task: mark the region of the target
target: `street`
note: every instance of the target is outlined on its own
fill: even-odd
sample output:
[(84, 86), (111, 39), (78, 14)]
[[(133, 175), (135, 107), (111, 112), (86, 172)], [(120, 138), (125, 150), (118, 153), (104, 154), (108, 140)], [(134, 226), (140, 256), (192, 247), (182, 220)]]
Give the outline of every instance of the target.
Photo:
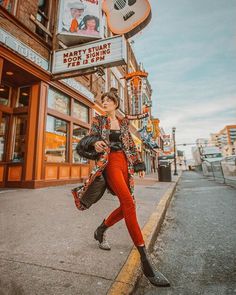
[(154, 249), (151, 255), (156, 266), (170, 281), (172, 287), (164, 288), (152, 286), (145, 277), (140, 280), (134, 293), (136, 295), (149, 295), (153, 294), (164, 295), (231, 295), (236, 294), (236, 217), (235, 213), (236, 207), (236, 189), (216, 182), (208, 180), (198, 173), (189, 171), (184, 172), (168, 209), (165, 221), (155, 243)]

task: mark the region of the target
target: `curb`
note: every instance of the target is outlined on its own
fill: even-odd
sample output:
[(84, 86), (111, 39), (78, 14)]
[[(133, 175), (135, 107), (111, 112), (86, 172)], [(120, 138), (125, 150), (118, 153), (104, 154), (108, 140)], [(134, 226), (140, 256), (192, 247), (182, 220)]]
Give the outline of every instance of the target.
[[(126, 295), (131, 294), (134, 290), (137, 283), (142, 274), (140, 267), (140, 262), (139, 253), (134, 245), (125, 263), (107, 293), (107, 295)], [(160, 230), (166, 214), (166, 212), (177, 186), (182, 174), (182, 170), (174, 185), (167, 190), (161, 199), (156, 208), (149, 218), (142, 230), (143, 235), (146, 247), (148, 252), (152, 250), (158, 234)]]

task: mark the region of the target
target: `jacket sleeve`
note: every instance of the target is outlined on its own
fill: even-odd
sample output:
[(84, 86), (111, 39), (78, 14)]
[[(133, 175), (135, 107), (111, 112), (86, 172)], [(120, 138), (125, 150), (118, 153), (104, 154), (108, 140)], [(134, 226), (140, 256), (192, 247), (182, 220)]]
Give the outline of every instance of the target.
[(101, 129), (100, 125), (99, 116), (94, 116), (96, 117), (93, 117), (90, 130), (89, 131), (89, 135), (99, 134), (101, 133)]
[[(129, 130), (128, 132), (130, 145), (131, 148), (130, 149), (131, 155), (132, 153), (133, 163), (134, 171), (137, 172), (142, 171), (146, 171), (146, 166), (144, 162), (140, 157), (135, 144), (131, 134)], [(129, 124), (129, 121), (127, 117), (127, 124)]]

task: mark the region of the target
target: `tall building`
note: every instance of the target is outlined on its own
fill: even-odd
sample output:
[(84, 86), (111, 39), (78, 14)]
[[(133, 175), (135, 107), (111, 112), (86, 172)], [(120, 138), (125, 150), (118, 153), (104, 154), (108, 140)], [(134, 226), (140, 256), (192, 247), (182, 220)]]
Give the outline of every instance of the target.
[(226, 125), (223, 129), (216, 133), (211, 134), (211, 143), (216, 146), (219, 147), (223, 155), (223, 156), (227, 156), (234, 155), (235, 153), (236, 132), (236, 125)]

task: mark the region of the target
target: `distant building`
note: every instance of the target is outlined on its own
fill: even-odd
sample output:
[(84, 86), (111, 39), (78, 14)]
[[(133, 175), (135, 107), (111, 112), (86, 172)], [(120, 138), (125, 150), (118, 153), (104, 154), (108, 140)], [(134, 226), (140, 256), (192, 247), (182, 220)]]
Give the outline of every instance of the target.
[(218, 147), (221, 151), (224, 157), (225, 156), (229, 156), (235, 154), (235, 150), (236, 134), (236, 125), (226, 125), (223, 129), (216, 133), (211, 134), (211, 137), (210, 142), (214, 145)]

